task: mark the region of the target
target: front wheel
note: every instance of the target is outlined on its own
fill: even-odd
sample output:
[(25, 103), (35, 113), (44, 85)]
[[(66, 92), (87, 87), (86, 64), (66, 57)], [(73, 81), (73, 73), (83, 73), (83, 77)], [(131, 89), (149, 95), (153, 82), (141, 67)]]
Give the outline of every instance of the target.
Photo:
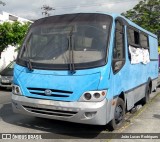
[(124, 121), (125, 113), (125, 104), (123, 100), (124, 99), (118, 98), (117, 101), (114, 113), (114, 117), (109, 123), (109, 128), (110, 130), (114, 130), (120, 127), (123, 121)]

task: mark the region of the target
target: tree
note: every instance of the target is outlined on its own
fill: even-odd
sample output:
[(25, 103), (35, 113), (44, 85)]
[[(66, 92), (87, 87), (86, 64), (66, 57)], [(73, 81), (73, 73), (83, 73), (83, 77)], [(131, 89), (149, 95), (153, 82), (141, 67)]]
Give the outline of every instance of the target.
[(42, 16), (44, 14), (46, 16), (50, 16), (50, 12), (53, 10), (55, 10), (55, 9), (47, 5), (44, 5), (40, 8), (44, 11), (42, 11)]
[(160, 44), (160, 0), (143, 0), (139, 2), (134, 8), (130, 10), (125, 13), (123, 13), (121, 14), (129, 19), (142, 27), (147, 30), (150, 31), (155, 34), (158, 35), (159, 39), (159, 46)]
[(11, 22), (5, 22), (2, 24), (0, 24), (0, 54), (6, 47), (7, 49), (8, 45), (10, 45), (20, 47), (21, 44), (29, 27), (30, 24), (28, 23), (23, 24), (19, 22), (15, 21), (17, 22), (9, 23)]
[(5, 6), (6, 4), (2, 1), (0, 1), (0, 5)]

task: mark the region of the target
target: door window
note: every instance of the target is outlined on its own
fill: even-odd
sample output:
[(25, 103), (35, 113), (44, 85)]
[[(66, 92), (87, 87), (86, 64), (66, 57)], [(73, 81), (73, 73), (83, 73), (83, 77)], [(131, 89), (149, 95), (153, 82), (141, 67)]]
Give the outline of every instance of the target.
[(125, 62), (125, 53), (124, 38), (124, 27), (121, 23), (121, 22), (117, 20), (116, 23), (115, 38), (114, 46), (113, 51), (113, 61), (112, 65), (113, 69), (113, 72), (118, 72), (123, 66)]

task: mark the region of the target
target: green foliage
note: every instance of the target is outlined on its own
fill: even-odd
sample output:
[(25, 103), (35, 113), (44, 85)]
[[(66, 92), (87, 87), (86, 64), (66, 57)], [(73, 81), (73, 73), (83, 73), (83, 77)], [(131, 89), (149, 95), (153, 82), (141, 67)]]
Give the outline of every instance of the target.
[(50, 5), (44, 5), (40, 8), (44, 11), (42, 11), (42, 16), (44, 14), (46, 16), (50, 16), (50, 12), (56, 9), (53, 9), (55, 8), (48, 6)]
[(0, 24), (0, 51), (2, 51), (7, 47), (9, 46), (7, 45), (17, 46), (15, 47), (20, 47), (23, 40), (28, 29), (30, 24), (28, 23), (23, 24), (19, 22), (16, 22), (18, 21), (12, 23), (8, 22), (4, 22), (3, 24)]
[(5, 6), (6, 4), (2, 1), (0, 1), (0, 5)]
[[(122, 13), (122, 15), (126, 17), (132, 21), (139, 25), (145, 29), (159, 36), (160, 37), (160, 0), (143, 0), (139, 2), (134, 8), (130, 10), (125, 13)], [(160, 39), (159, 40), (159, 46), (160, 44)]]

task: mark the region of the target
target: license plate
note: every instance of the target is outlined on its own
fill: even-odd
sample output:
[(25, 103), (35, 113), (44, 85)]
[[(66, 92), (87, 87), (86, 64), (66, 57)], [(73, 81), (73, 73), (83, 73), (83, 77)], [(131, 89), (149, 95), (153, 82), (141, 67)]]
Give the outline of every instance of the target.
[(2, 80), (2, 83), (9, 83), (11, 81), (7, 80)]

